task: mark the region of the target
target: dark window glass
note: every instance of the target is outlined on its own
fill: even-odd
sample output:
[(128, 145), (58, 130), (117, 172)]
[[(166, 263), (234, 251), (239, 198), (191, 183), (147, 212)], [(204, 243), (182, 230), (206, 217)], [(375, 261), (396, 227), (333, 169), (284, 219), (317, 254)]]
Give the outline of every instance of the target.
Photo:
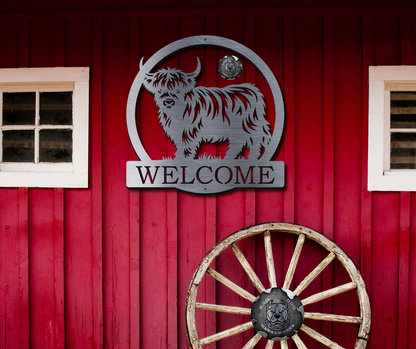
[(416, 92), (392, 91), (390, 95), (391, 97), (391, 108), (390, 112), (391, 116), (391, 128), (416, 128)]
[(55, 163), (64, 162), (72, 162), (72, 130), (53, 130), (50, 129), (46, 130), (39, 130), (39, 162), (51, 162)]
[(7, 131), (3, 131), (3, 162), (34, 162), (34, 130), (9, 130)]
[(41, 92), (39, 95), (40, 109), (39, 113), (40, 117), (40, 125), (72, 125), (72, 92)]
[(390, 159), (391, 169), (416, 169), (416, 133), (391, 133), (391, 157)]
[(3, 125), (35, 125), (35, 106), (36, 96), (35, 92), (20, 92), (16, 93), (3, 93)]

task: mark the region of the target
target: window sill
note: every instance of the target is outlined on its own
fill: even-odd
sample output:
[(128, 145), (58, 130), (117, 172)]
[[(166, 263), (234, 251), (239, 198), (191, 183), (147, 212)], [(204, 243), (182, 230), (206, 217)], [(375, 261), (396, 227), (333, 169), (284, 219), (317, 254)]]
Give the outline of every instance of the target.
[(51, 171), (45, 172), (40, 171), (32, 172), (16, 172), (0, 171), (0, 187), (28, 187), (57, 188), (88, 188), (88, 173), (64, 172)]
[(392, 170), (388, 171), (384, 171), (384, 174), (379, 176), (373, 175), (368, 177), (368, 190), (371, 191), (416, 191), (416, 170)]

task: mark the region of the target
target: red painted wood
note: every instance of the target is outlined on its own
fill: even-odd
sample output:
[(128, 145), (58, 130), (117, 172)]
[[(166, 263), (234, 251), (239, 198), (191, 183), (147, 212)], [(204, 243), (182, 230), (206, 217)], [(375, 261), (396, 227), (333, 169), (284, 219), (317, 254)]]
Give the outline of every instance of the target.
[(284, 197), (284, 221), (294, 223), (295, 221), (295, 175), (296, 171), (295, 160), (295, 131), (296, 127), (295, 120), (295, 66), (294, 62), (295, 52), (295, 22), (293, 16), (288, 16), (284, 18), (284, 85), (280, 87), (283, 89), (285, 104), (285, 129), (284, 136), (281, 142), (284, 150), (285, 174), (285, 180), (286, 186)]
[[(65, 47), (60, 50), (64, 52), (64, 56), (61, 60), (64, 66), (70, 66), (74, 67), (81, 66), (90, 66), (94, 67), (94, 73), (90, 71), (90, 78), (93, 84), (92, 79), (100, 77), (100, 68), (102, 58), (100, 54), (99, 60), (93, 61), (93, 48), (102, 45), (102, 38), (96, 37), (93, 36), (94, 25), (94, 21), (90, 19), (75, 19), (65, 21), (65, 30), (63, 34), (65, 43)], [(91, 98), (90, 105), (95, 107), (94, 99), (101, 95), (98, 93), (92, 93)], [(92, 142), (93, 146), (101, 145), (98, 141), (98, 143)], [(95, 121), (101, 123), (100, 119)], [(95, 127), (93, 129), (94, 132)]]
[(141, 210), (141, 263), (141, 334), (142, 342), (154, 347), (167, 347), (167, 321), (166, 317), (168, 304), (167, 299), (167, 264), (166, 260), (167, 252), (166, 197), (166, 193), (157, 191), (144, 191), (141, 195), (142, 202), (147, 203), (140, 206)]
[(29, 67), (53, 67), (55, 63), (55, 25), (54, 21), (50, 20), (43, 20), (39, 21), (31, 21), (29, 26), (30, 30), (29, 55)]
[[(27, 261), (24, 259), (27, 255), (24, 236), (21, 236), (21, 230), (24, 226), (24, 205), (22, 201), (22, 211), (18, 210), (21, 199), (20, 190), (16, 189), (1, 189), (1, 195), (3, 199), (0, 208), (1, 235), (0, 236), (0, 280), (2, 281), (0, 314), (2, 317), (0, 322), (1, 330), (0, 340), (3, 346), (22, 348), (27, 347), (28, 333), (27, 319), (23, 317), (28, 314), (27, 291)], [(21, 280), (20, 276), (20, 271), (24, 272)], [(18, 337), (18, 333), (22, 335), (22, 340)], [(22, 314), (16, 313), (22, 309)]]
[(19, 294), (20, 300), (18, 310), (19, 326), (18, 330), (19, 334), (18, 338), (19, 340), (18, 348), (24, 349), (29, 348), (29, 340), (30, 336), (29, 329), (29, 252), (28, 229), (28, 188), (19, 188), (19, 201), (18, 205), (19, 223), (19, 248), (18, 246), (20, 264), (19, 269)]
[[(295, 87), (296, 109), (295, 113), (296, 131), (295, 157), (296, 169), (295, 183), (297, 189), (295, 195), (296, 204), (295, 211), (295, 221), (302, 224), (308, 216), (308, 225), (312, 228), (322, 231), (322, 220), (318, 218), (322, 213), (322, 197), (320, 193), (323, 184), (323, 180), (321, 172), (323, 147), (322, 142), (323, 135), (321, 126), (323, 118), (323, 93), (322, 30), (322, 18), (295, 18), (295, 25)], [(310, 212), (316, 213), (316, 219), (310, 219)]]
[(401, 38), (400, 42), (401, 50), (401, 61), (403, 65), (411, 65), (411, 33), (410, 29), (411, 25), (411, 21), (410, 16), (406, 15), (400, 17), (400, 32)]
[[(399, 262), (398, 259), (399, 253), (398, 249), (399, 241), (399, 194), (394, 193), (373, 194), (373, 230), (378, 233), (372, 235), (372, 255), (373, 261), (382, 261), (382, 267), (378, 268), (372, 268), (372, 292), (373, 330), (379, 329), (379, 339), (375, 341), (383, 348), (394, 347), (396, 342), (398, 319), (398, 310), (396, 305), (390, 304), (389, 299), (397, 299)], [(388, 280), (389, 286), (385, 287), (385, 280)], [(391, 331), (387, 334), (387, 330)]]
[[(369, 7), (359, 6), (328, 6), (313, 4), (316, 6), (288, 7), (274, 6), (270, 7), (236, 6), (221, 7), (221, 11), (220, 16), (242, 16), (248, 13), (252, 15), (259, 16), (266, 14), (276, 16), (322, 16), (326, 15), (337, 16), (384, 16), (416, 15), (416, 9), (411, 6), (401, 6), (393, 3), (388, 6), (373, 6)], [(51, 9), (47, 11), (37, 11), (33, 12), (25, 11), (16, 11), (12, 13), (2, 12), (0, 18), (7, 20), (56, 20), (57, 18), (74, 19), (90, 19), (93, 17), (108, 18), (112, 18), (116, 17), (120, 18), (137, 17), (148, 18), (167, 17), (171, 15), (173, 10), (171, 7), (165, 8), (130, 8), (124, 9), (120, 8), (116, 10), (112, 7), (111, 9), (98, 9), (91, 11), (87, 10), (86, 8), (72, 11), (54, 11)], [(209, 7), (196, 7), (188, 6), (180, 9), (181, 16), (205, 16), (209, 15), (218, 16), (218, 8), (213, 6)]]
[[(343, 246), (348, 255), (354, 260), (358, 261), (360, 256), (359, 243), (359, 236), (357, 232), (360, 228), (360, 201), (361, 163), (360, 159), (361, 153), (361, 138), (356, 135), (361, 126), (362, 81), (360, 75), (354, 73), (361, 70), (361, 54), (362, 50), (361, 37), (361, 23), (360, 18), (353, 17), (335, 18), (335, 54), (334, 61), (335, 68), (334, 81), (335, 99), (337, 103), (335, 109), (335, 133), (338, 137), (334, 140), (335, 152), (335, 192), (334, 203), (337, 209), (335, 216), (335, 232), (333, 237), (336, 242)], [(350, 28), (345, 31), (345, 27)]]
[(103, 169), (102, 162), (102, 79), (102, 52), (103, 24), (101, 19), (95, 19), (93, 22), (93, 33), (92, 56), (94, 72), (91, 72), (91, 120), (90, 124), (91, 132), (91, 173), (91, 181), (89, 182), (92, 189), (92, 200), (93, 206), (91, 210), (92, 228), (92, 255), (93, 259), (92, 264), (92, 284), (93, 300), (92, 319), (93, 323), (92, 334), (92, 339), (93, 347), (103, 347), (103, 324), (104, 320), (103, 307), (103, 218), (102, 173)]
[(167, 269), (168, 287), (167, 291), (168, 305), (167, 315), (168, 329), (168, 347), (172, 347), (174, 348), (178, 346), (178, 274), (178, 234), (177, 229), (178, 225), (177, 222), (178, 208), (177, 210), (178, 202), (178, 195), (176, 191), (167, 191), (167, 202), (166, 204), (168, 208), (167, 215), (167, 262), (168, 266)]
[(19, 29), (20, 23), (17, 21), (9, 21), (7, 22), (0, 22), (0, 30), (3, 32), (7, 32), (10, 34), (8, 35), (1, 36), (0, 43), (4, 51), (9, 53), (6, 55), (4, 55), (0, 58), (1, 66), (5, 68), (15, 68), (19, 66)]
[[(44, 12), (49, 11), (76, 11), (82, 9), (90, 11), (93, 10), (98, 11), (102, 9), (113, 9), (112, 4), (93, 1), (87, 4), (81, 1), (77, 0), (70, 3), (56, 3), (50, 0), (35, 5), (30, 3), (25, 7), (24, 11), (32, 11), (36, 10)], [(361, 1), (355, 0), (346, 0), (337, 2), (339, 7), (343, 8), (347, 7), (360, 8), (360, 6), (367, 8), (380, 7), (388, 7), (393, 4), (398, 7), (409, 6), (413, 6), (413, 2), (409, 0), (403, 0), (396, 2), (389, 0), (376, 1), (372, 0)], [(329, 6), (332, 4), (325, 1), (314, 2), (301, 0), (295, 1), (282, 1), (279, 5), (284, 8), (293, 6), (304, 10), (310, 6)], [(165, 0), (157, 3), (157, 7), (147, 3), (140, 6), (140, 8), (145, 9), (156, 7), (159, 9), (170, 8), (173, 6), (169, 1)], [(11, 12), (22, 11), (21, 7), (13, 3), (8, 3), (3, 6), (5, 10)], [(129, 0), (120, 1), (119, 8), (136, 8), (137, 4), (133, 1)], [(195, 3), (190, 1), (181, 1), (174, 5), (177, 7), (188, 7), (195, 6)], [(262, 9), (275, 4), (271, 1), (258, 1), (257, 6)], [(210, 2), (211, 6), (220, 7), (225, 5), (219, 0)], [(237, 5), (244, 6), (249, 6), (252, 4), (247, 1), (243, 1)], [(228, 6), (234, 5), (230, 2)]]
[(29, 44), (30, 28), (29, 21), (27, 20), (22, 20), (21, 18), (20, 22), (19, 33), (19, 63), (18, 67), (29, 67)]
[[(65, 318), (66, 342), (71, 343), (71, 348), (93, 347), (94, 337), (93, 324), (94, 301), (93, 270), (93, 248), (91, 212), (89, 208), (91, 205), (91, 192), (83, 190), (65, 190), (65, 213), (67, 218), (65, 220)], [(76, 217), (76, 219), (69, 219), (69, 217)]]
[(65, 311), (64, 278), (65, 273), (64, 270), (64, 191), (62, 188), (55, 188), (53, 198), (53, 213), (54, 217), (53, 226), (53, 237), (54, 253), (53, 260), (55, 264), (54, 267), (54, 283), (55, 287), (54, 302), (54, 321), (55, 325), (54, 332), (54, 347), (59, 348), (65, 348), (65, 322), (64, 315)]
[[(414, 239), (416, 228), (415, 224), (416, 210), (415, 194), (411, 192), (410, 199), (410, 244), (409, 267), (409, 295), (413, 295), (416, 289), (416, 280), (411, 276), (414, 275), (416, 264), (416, 260), (412, 251), (414, 251), (416, 239)], [(410, 348), (414, 347), (416, 344), (416, 338), (411, 334), (416, 325), (416, 315), (413, 310), (416, 309), (416, 301), (415, 297), (410, 296), (408, 300), (407, 307), (409, 310), (409, 317), (408, 328), (407, 337), (408, 343), (407, 347)]]
[[(41, 347), (54, 347), (56, 342), (56, 331), (61, 319), (57, 318), (55, 312), (55, 275), (54, 216), (55, 214), (53, 205), (54, 199), (54, 190), (50, 189), (46, 190), (42, 189), (31, 189), (29, 193), (29, 215), (30, 219), (29, 224), (29, 240), (30, 244), (29, 249), (29, 262), (30, 270), (29, 274), (30, 292), (29, 298), (30, 310), (30, 343), (32, 348)], [(62, 318), (65, 314), (61, 314)]]
[(126, 189), (124, 177), (125, 165), (128, 159), (129, 141), (127, 134), (125, 116), (125, 105), (129, 87), (128, 49), (129, 45), (128, 35), (129, 31), (128, 19), (120, 18), (105, 20), (103, 24), (103, 143), (103, 201), (113, 204), (103, 206), (103, 252), (106, 257), (103, 261), (103, 275), (104, 285), (103, 289), (104, 315), (104, 345), (116, 348), (125, 348), (129, 346), (130, 336), (130, 322), (129, 318), (130, 310), (129, 288), (130, 277), (129, 268), (130, 264), (129, 247), (129, 208), (128, 201), (129, 195)]
[(399, 276), (398, 287), (399, 291), (398, 298), (398, 317), (400, 320), (400, 325), (398, 326), (397, 341), (397, 348), (406, 348), (408, 344), (408, 336), (409, 310), (408, 306), (409, 300), (409, 276), (410, 278), (409, 269), (410, 245), (410, 192), (402, 192), (400, 196), (400, 225), (399, 248)]
[[(216, 243), (216, 217), (217, 219), (216, 210), (216, 196), (214, 195), (206, 198), (205, 202), (206, 214), (205, 212), (206, 218), (205, 225), (206, 223), (205, 238), (205, 250), (209, 251), (210, 246), (214, 246)], [(205, 300), (207, 303), (216, 304), (216, 292), (215, 281), (209, 278), (205, 278)], [(205, 317), (205, 329), (206, 333), (215, 333), (216, 325), (216, 314), (213, 312), (206, 312)], [(215, 260), (211, 265), (212, 269), (216, 269), (216, 265)], [(216, 348), (216, 343), (211, 344), (211, 349)]]
[(415, 36), (416, 31), (415, 16), (413, 15), (414, 16), (410, 16), (410, 43), (411, 41), (410, 48), (410, 56), (411, 64), (415, 64), (416, 60), (416, 48), (415, 50), (416, 34)]
[(65, 43), (66, 45), (65, 38), (65, 21), (61, 19), (55, 21), (55, 66), (59, 67), (63, 67), (64, 66), (65, 58)]
[(373, 48), (374, 52), (374, 65), (400, 65), (400, 43), (399, 39), (400, 31), (400, 20), (399, 16), (389, 16), (378, 16), (373, 18), (373, 23), (374, 27), (373, 38), (374, 44)]
[(335, 122), (334, 97), (334, 23), (334, 17), (324, 17), (324, 55), (323, 59), (324, 67), (324, 123), (323, 127), (324, 131), (323, 139), (324, 159), (324, 184), (323, 193), (324, 197), (323, 208), (323, 233), (332, 240), (334, 236), (334, 165), (335, 161), (334, 156), (335, 151), (334, 126)]
[[(279, 17), (276, 19), (268, 16), (254, 17), (255, 22), (253, 32), (255, 32), (254, 42), (254, 46), (253, 50), (262, 58), (273, 72), (281, 88), (283, 88), (283, 68), (284, 64), (283, 59), (283, 19)], [(256, 195), (256, 222), (283, 221), (284, 197), (284, 192), (281, 190), (277, 191), (257, 190)], [(259, 72), (255, 70), (256, 76), (256, 86), (262, 91), (265, 96), (266, 101), (272, 99), (271, 95), (266, 93), (269, 91), (268, 85)], [(284, 134), (279, 146), (273, 159), (283, 161)], [(269, 104), (266, 109), (268, 119), (276, 117), (272, 112), (273, 104)], [(273, 41), (263, 33), (274, 32)]]

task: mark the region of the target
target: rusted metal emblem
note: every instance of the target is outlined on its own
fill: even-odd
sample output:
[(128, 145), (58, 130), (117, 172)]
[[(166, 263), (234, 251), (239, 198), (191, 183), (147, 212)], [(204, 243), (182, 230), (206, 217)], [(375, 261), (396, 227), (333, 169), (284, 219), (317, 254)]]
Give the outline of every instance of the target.
[(287, 339), (293, 336), (299, 330), (302, 325), (304, 317), (304, 311), (303, 306), (299, 298), (291, 291), (281, 288), (271, 288), (261, 293), (254, 302), (251, 311), (252, 322), (257, 332), (264, 337), (270, 340), (279, 341)]
[(231, 55), (227, 55), (220, 60), (218, 66), (218, 71), (219, 73), (224, 79), (231, 80), (238, 78), (241, 74), (243, 68), (240, 60), (238, 57)]

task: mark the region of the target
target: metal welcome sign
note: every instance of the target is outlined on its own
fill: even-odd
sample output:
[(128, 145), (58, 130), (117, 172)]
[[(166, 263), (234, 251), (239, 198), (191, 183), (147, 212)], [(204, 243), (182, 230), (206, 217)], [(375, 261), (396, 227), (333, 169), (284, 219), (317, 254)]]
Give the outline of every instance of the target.
[[(143, 58), (140, 66), (140, 70), (132, 84), (127, 103), (127, 123), (130, 140), (140, 161), (127, 161), (127, 188), (175, 188), (188, 192), (204, 194), (224, 192), (236, 188), (280, 188), (284, 186), (284, 163), (280, 161), (270, 161), (280, 142), (284, 123), (284, 110), (283, 99), (279, 85), (270, 69), (258, 55), (248, 48), (232, 40), (214, 36), (196, 36), (179, 40), (164, 47), (143, 64)], [(248, 83), (229, 85), (223, 88), (198, 86), (196, 80), (202, 69), (199, 58), (195, 57), (196, 69), (192, 72), (186, 72), (173, 68), (162, 69), (152, 72), (155, 66), (169, 56), (183, 50), (203, 46), (225, 48), (248, 60), (262, 73), (272, 93), (275, 111), (275, 119), (273, 133), (266, 117), (266, 107), (262, 92), (255, 86)], [(142, 88), (152, 95), (158, 109), (159, 122), (165, 133), (175, 146), (176, 151), (173, 159), (152, 160), (146, 152), (138, 134), (136, 122), (136, 109), (139, 93)], [(219, 61), (219, 72), (224, 79), (231, 80), (240, 75), (242, 68), (240, 60), (232, 54)], [(197, 155), (201, 143), (227, 142), (229, 147), (223, 158)], [(243, 150), (247, 155), (243, 156)]]

